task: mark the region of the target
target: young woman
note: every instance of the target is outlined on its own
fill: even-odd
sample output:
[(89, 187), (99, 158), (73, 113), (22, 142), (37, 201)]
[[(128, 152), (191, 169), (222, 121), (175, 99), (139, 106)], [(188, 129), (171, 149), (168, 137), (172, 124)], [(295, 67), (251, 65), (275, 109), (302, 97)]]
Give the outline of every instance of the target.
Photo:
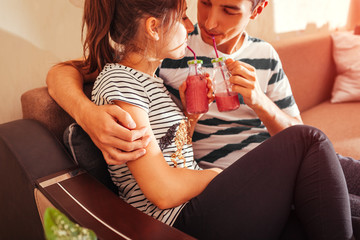
[(345, 180), (337, 158), (331, 144), (325, 135), (318, 130), (307, 126), (297, 126), (286, 129), (265, 142), (223, 171), (215, 168), (204, 170), (200, 169), (194, 160), (190, 136), (198, 116), (184, 115), (171, 99), (161, 79), (155, 76), (156, 69), (164, 58), (178, 59), (184, 56), (186, 47), (187, 35), (193, 28), (185, 13), (186, 5), (185, 0), (86, 0), (84, 10), (84, 22), (87, 30), (84, 47), (86, 55), (84, 62), (74, 62), (78, 67), (89, 66), (85, 69), (88, 74), (97, 70), (101, 71), (94, 85), (92, 100), (99, 105), (111, 103), (118, 105), (130, 114), (139, 128), (146, 127), (148, 131), (148, 144), (145, 154), (137, 160), (120, 165), (109, 165), (109, 171), (114, 182), (119, 187), (119, 195), (130, 204), (149, 215), (200, 239), (278, 239), (284, 231), (293, 207), (296, 214), (310, 239), (353, 239), (349, 202)]

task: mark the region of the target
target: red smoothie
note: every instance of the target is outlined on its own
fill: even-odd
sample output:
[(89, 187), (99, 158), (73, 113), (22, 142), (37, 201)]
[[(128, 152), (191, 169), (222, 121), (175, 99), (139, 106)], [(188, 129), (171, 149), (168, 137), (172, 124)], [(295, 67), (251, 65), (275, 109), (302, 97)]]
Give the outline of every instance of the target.
[(208, 111), (208, 105), (207, 88), (206, 79), (201, 75), (196, 75), (192, 76), (188, 76), (186, 80), (186, 92), (185, 90), (186, 100), (187, 112), (190, 113), (204, 113)]
[(217, 93), (215, 97), (218, 110), (221, 112), (234, 110), (238, 108), (239, 108), (240, 104), (239, 102), (238, 95), (236, 92), (220, 92), (222, 93)]

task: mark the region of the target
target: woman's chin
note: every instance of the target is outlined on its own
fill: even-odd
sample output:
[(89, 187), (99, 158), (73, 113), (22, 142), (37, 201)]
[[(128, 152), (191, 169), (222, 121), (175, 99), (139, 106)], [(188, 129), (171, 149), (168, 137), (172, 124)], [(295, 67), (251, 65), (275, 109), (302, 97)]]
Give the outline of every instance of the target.
[(180, 53), (180, 52), (176, 54), (171, 54), (173, 55), (166, 57), (168, 58), (176, 60), (181, 59), (185, 57), (185, 50), (183, 51)]

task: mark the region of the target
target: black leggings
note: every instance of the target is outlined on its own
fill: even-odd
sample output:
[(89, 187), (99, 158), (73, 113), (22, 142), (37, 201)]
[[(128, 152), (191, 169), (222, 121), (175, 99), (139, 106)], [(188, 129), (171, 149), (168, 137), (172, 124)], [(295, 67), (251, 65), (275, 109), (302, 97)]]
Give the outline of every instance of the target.
[(298, 218), (309, 239), (342, 239), (353, 239), (350, 208), (348, 192), (343, 172), (331, 143), (321, 131), (312, 127), (299, 125), (287, 129), (272, 137), (237, 161), (212, 180), (204, 191), (196, 197), (190, 200), (181, 212), (173, 226), (199, 239), (279, 239), (291, 218), (292, 212)]

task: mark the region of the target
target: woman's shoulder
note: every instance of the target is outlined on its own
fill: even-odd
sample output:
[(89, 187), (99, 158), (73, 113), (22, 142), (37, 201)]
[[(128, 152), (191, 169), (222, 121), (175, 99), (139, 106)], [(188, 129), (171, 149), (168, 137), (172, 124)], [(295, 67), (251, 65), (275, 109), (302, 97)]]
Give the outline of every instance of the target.
[(136, 71), (130, 68), (120, 64), (116, 63), (109, 63), (104, 66), (103, 70), (99, 73), (98, 78), (119, 78), (121, 79), (125, 77), (125, 79), (130, 78), (137, 78), (133, 75), (135, 75)]

